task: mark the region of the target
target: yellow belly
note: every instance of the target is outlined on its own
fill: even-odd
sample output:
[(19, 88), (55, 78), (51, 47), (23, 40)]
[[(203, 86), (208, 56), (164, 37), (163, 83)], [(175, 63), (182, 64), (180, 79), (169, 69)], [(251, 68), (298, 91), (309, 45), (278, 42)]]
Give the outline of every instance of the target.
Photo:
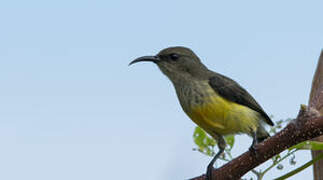
[(259, 125), (259, 113), (245, 106), (240, 105), (231, 101), (224, 99), (214, 92), (212, 96), (204, 97), (206, 98), (203, 104), (196, 104), (191, 107), (191, 111), (187, 115), (198, 125), (211, 135), (215, 133), (222, 135), (234, 134), (239, 133), (246, 133), (250, 134), (253, 130), (254, 133)]

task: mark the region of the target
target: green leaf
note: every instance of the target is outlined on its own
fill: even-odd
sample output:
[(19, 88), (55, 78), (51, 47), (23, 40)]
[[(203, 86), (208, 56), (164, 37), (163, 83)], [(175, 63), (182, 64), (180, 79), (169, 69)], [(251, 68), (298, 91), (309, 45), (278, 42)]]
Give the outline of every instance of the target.
[(294, 149), (305, 150), (323, 150), (323, 144), (322, 142), (312, 141), (305, 141), (303, 142), (302, 142), (289, 148), (288, 150), (290, 151)]
[(235, 140), (235, 139), (234, 135), (230, 135), (225, 137), (226, 142), (229, 146), (230, 151), (233, 147)]
[(206, 145), (214, 147), (216, 145), (216, 141), (214, 139), (207, 136), (206, 137)]
[(204, 131), (198, 127), (196, 127), (194, 132), (193, 137), (195, 144), (199, 147), (205, 146), (203, 144), (203, 141), (206, 135)]
[(199, 147), (196, 149), (200, 152), (209, 156), (213, 156), (214, 152), (214, 150), (213, 149), (216, 144), (216, 142), (213, 138), (209, 137), (205, 131), (199, 127), (196, 127), (193, 135), (193, 139), (196, 145)]

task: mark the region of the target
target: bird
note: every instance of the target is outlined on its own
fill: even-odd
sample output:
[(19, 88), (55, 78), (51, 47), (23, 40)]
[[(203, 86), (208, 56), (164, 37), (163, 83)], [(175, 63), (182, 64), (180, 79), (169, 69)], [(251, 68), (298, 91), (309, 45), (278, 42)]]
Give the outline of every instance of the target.
[(259, 143), (270, 136), (265, 127), (266, 124), (273, 127), (274, 123), (264, 110), (250, 94), (250, 93), (235, 81), (221, 74), (208, 69), (202, 62), (198, 56), (189, 48), (181, 46), (175, 46), (163, 49), (156, 55), (139, 57), (129, 63), (131, 65), (140, 62), (152, 62), (156, 64), (164, 75), (171, 81), (175, 89), (178, 99), (183, 110), (190, 119), (216, 140), (219, 151), (215, 155), (207, 166), (206, 175), (206, 180), (211, 180), (213, 167), (215, 162), (225, 150), (226, 144), (224, 137), (227, 135), (242, 134), (246, 134), (253, 138), (250, 150), (255, 150), (255, 144)]

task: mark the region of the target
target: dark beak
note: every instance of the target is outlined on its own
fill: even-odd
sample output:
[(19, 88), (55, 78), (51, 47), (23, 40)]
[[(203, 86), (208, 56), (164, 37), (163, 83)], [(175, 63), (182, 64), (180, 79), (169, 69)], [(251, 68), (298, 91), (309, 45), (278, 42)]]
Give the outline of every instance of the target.
[(147, 62), (151, 62), (158, 63), (160, 60), (161, 59), (157, 56), (142, 56), (144, 57), (140, 57), (136, 59), (129, 63), (129, 66), (133, 64), (138, 62), (142, 62), (146, 61)]

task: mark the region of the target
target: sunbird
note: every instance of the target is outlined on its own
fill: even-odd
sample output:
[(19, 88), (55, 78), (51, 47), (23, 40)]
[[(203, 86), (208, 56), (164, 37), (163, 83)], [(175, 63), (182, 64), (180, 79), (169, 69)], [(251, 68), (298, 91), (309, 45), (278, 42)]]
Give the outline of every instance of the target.
[(184, 112), (188, 115), (191, 120), (204, 130), (212, 137), (216, 140), (219, 150), (213, 158), (207, 167), (206, 180), (212, 180), (212, 172), (214, 163), (224, 151), (226, 144), (224, 136), (228, 135), (244, 133), (252, 137), (253, 141), (250, 150), (254, 149), (254, 145), (269, 137), (269, 133), (265, 130), (264, 125), (267, 124), (273, 126), (274, 124), (270, 118), (263, 109), (249, 93), (235, 81), (221, 74), (210, 70), (204, 65), (196, 54), (191, 49), (184, 47), (179, 46), (175, 47), (171, 47), (161, 50), (156, 56), (146, 56), (140, 57), (132, 61), (129, 65), (140, 62), (146, 61), (155, 63), (163, 73), (167, 76), (174, 86), (179, 101)]

